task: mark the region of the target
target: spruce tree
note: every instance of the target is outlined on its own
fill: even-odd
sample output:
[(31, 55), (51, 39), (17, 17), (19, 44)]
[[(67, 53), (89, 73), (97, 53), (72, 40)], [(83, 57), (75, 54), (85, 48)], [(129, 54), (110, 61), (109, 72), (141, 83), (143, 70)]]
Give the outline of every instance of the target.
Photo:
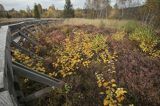
[(36, 18), (40, 18), (40, 13), (38, 7), (38, 5), (36, 3), (34, 6), (34, 17)]
[(74, 10), (70, 0), (66, 0), (66, 2), (64, 8), (64, 18), (69, 18), (74, 17)]

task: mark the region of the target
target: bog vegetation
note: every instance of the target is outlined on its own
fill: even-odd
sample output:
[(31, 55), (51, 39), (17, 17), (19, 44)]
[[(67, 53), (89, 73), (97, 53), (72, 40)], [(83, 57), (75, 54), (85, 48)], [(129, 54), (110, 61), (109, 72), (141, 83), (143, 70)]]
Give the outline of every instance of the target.
[[(62, 89), (55, 89), (48, 95), (26, 104), (32, 106), (34, 105), (39, 106), (110, 106), (160, 106), (160, 71), (160, 29), (159, 31), (160, 23), (160, 0), (148, 0), (142, 5), (137, 2), (133, 4), (131, 0), (127, 0), (128, 2), (126, 5), (125, 0), (118, 0), (114, 6), (111, 6), (109, 0), (86, 0), (85, 7), (84, 9), (74, 9), (70, 0), (66, 0), (63, 12), (62, 10), (55, 9), (54, 4), (47, 9), (42, 8), (41, 4), (35, 4), (33, 11), (28, 6), (26, 11), (22, 10), (18, 11), (18, 12), (13, 9), (6, 13), (1, 14), (1, 17), (24, 17), (47, 18), (54, 18), (52, 17), (60, 18), (62, 17), (67, 18), (58, 24), (38, 25), (33, 33), (32, 39), (38, 42), (38, 45), (33, 46), (26, 42), (22, 45), (37, 55), (31, 57), (12, 47), (12, 60), (19, 62), (36, 71), (46, 74), (51, 77), (63, 80), (66, 83)], [(29, 94), (35, 90), (42, 88), (43, 86), (27, 79), (21, 78), (22, 86), (25, 95)]]
[[(160, 50), (159, 46), (160, 42), (159, 37), (156, 33), (152, 28), (142, 24), (138, 22), (129, 21), (120, 28), (116, 29), (111, 29), (104, 27), (96, 27), (92, 25), (66, 25), (66, 23), (58, 25), (39, 26), (40, 30), (34, 33), (33, 39), (35, 39), (40, 44), (34, 47), (27, 44), (23, 45), (44, 59), (38, 59), (35, 57), (30, 57), (13, 48), (13, 61), (17, 61), (29, 67), (34, 70), (48, 75), (51, 77), (61, 79), (67, 84), (61, 89), (56, 89), (47, 96), (41, 98), (28, 104), (29, 105), (35, 104), (39, 106), (47, 105), (50, 106), (64, 105), (71, 106), (80, 106), (82, 105), (87, 106), (91, 105), (96, 106), (96, 105), (113, 106), (126, 105), (130, 106), (137, 105), (157, 105), (160, 103), (159, 92), (159, 69)], [(27, 93), (33, 92), (34, 89), (38, 89), (42, 87), (41, 85), (35, 85), (35, 83), (27, 79), (22, 79), (23, 84), (22, 84), (24, 92)]]

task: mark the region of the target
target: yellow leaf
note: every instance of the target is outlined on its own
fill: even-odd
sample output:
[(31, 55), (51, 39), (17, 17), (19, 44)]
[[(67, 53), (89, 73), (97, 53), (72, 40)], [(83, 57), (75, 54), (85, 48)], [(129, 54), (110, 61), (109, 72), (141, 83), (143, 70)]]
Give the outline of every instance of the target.
[(105, 92), (101, 92), (99, 93), (103, 95), (104, 93)]
[(104, 82), (103, 85), (104, 87), (108, 86), (108, 82)]
[(114, 83), (116, 82), (115, 79), (112, 79), (111, 82)]
[(109, 105), (109, 101), (106, 99), (105, 98), (103, 102), (104, 106), (108, 106)]
[(98, 83), (98, 87), (101, 87), (103, 85), (100, 83)]
[(116, 84), (112, 84), (112, 87), (116, 87)]

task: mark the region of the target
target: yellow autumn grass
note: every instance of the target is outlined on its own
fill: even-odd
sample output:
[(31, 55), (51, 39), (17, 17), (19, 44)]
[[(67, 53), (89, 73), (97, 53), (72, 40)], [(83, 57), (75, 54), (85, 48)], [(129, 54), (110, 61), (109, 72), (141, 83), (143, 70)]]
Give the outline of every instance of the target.
[(72, 18), (68, 19), (65, 19), (63, 23), (65, 25), (93, 25), (99, 27), (101, 27), (103, 23), (104, 27), (109, 28), (118, 28), (118, 29), (122, 27), (124, 25), (130, 21), (131, 20), (123, 20), (109, 19), (92, 19), (78, 18)]

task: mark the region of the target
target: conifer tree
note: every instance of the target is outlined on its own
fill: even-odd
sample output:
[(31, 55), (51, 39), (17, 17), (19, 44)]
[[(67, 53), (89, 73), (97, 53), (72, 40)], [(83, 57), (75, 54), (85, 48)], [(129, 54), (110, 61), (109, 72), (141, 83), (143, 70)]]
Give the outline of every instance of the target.
[(65, 18), (69, 18), (74, 17), (74, 10), (70, 0), (66, 0), (65, 7), (64, 5), (64, 10), (63, 14)]
[(36, 18), (40, 18), (40, 13), (38, 7), (38, 5), (36, 3), (34, 6), (34, 17)]

